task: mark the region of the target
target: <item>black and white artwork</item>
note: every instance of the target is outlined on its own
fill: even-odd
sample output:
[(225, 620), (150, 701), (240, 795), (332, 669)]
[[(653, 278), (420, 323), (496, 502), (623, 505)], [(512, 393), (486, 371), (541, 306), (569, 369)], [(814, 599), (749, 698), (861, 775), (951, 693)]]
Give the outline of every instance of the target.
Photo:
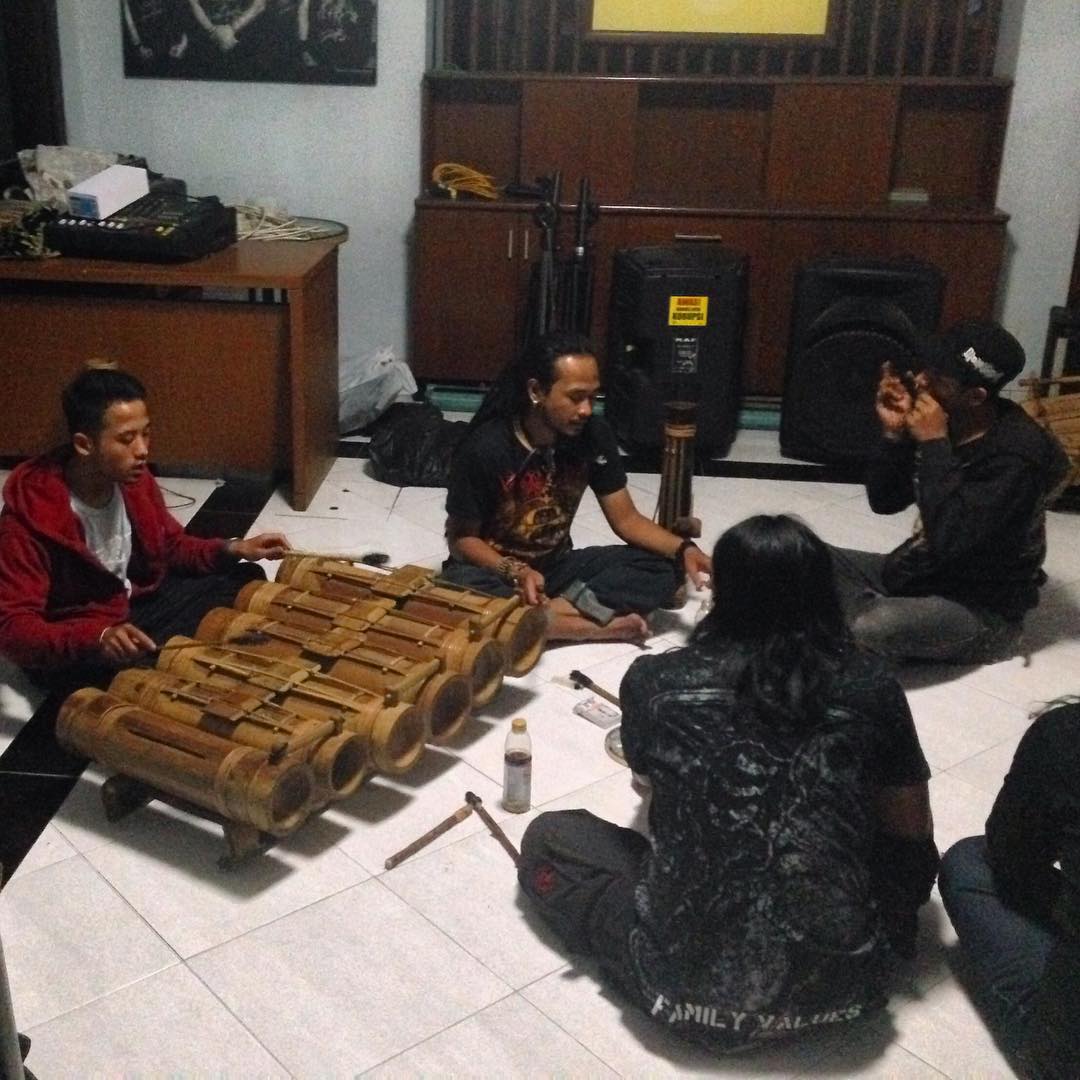
[(137, 77), (370, 85), (376, 82), (377, 0), (120, 0), (125, 75)]

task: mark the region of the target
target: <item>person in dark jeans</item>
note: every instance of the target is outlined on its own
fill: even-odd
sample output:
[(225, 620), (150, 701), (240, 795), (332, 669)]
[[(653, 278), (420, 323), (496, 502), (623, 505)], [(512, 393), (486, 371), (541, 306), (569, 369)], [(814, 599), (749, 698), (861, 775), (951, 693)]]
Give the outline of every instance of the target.
[[(458, 584), (504, 596), (519, 590), (527, 604), (549, 603), (551, 640), (609, 639), (642, 641), (648, 634), (645, 616), (657, 608), (671, 605), (684, 574), (701, 586), (712, 567), (701, 549), (643, 516), (633, 504), (614, 434), (602, 418), (593, 415), (593, 405), (600, 387), (598, 367), (588, 342), (578, 334), (554, 333), (537, 340), (493, 387), (452, 458), (446, 507), (449, 553), (442, 575)], [(586, 486), (594, 491), (607, 521), (623, 544), (573, 549), (569, 530)]]
[(652, 785), (648, 838), (579, 810), (540, 814), (523, 836), (518, 874), (521, 889), (570, 950), (597, 959), (605, 979), (658, 1024), (721, 1052), (859, 1018), (884, 1006), (887, 980), (899, 956), (914, 955), (917, 909), (928, 900), (937, 865), (926, 781), (930, 777), (904, 694), (879, 658), (857, 651), (846, 631), (834, 584), (828, 548), (807, 526), (791, 518), (760, 516), (746, 520), (721, 536), (713, 552), (715, 603), (685, 648), (635, 660), (621, 684), (623, 746), (629, 767)]
[(1021, 741), (987, 823), (985, 835), (963, 839), (948, 850), (942, 862), (939, 889), (958, 936), (961, 973), (994, 1034), (1023, 1076), (1047, 1080), (1071, 1080), (1080, 1074), (1080, 1028), (1075, 1013), (1080, 1000), (1080, 703), (1072, 701), (1054, 705), (1038, 716)]
[(283, 536), (272, 532), (243, 540), (206, 539), (188, 535), (166, 510), (160, 489), (149, 471), (149, 418), (144, 387), (132, 375), (106, 367), (90, 367), (79, 374), (64, 391), (63, 402), (71, 443), (18, 465), (6, 481), (0, 525), (0, 651), (45, 689), (56, 692), (80, 685), (101, 685), (117, 667), (149, 662), (167, 635), (193, 633), (201, 617), (212, 607), (229, 604), (246, 581), (264, 575), (253, 560), (281, 558), (289, 546)]
[(1018, 644), (1025, 612), (1037, 605), (1046, 548), (1045, 509), (1069, 475), (1069, 461), (1059, 443), (1015, 404), (1000, 397), (1000, 390), (1024, 368), (1024, 351), (1015, 338), (996, 323), (970, 321), (928, 341), (922, 370), (915, 377), (884, 366), (875, 401), (882, 432), (881, 445), (867, 467), (866, 490), (873, 511), (890, 515), (916, 503), (920, 518), (914, 536), (887, 554), (833, 548), (841, 599), (856, 641), (888, 659), (980, 663), (1011, 656)]

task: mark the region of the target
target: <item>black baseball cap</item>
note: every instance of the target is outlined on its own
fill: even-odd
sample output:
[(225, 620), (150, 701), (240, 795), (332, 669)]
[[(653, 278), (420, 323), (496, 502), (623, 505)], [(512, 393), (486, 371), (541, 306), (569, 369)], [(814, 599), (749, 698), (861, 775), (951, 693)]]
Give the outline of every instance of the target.
[(1013, 335), (996, 322), (985, 320), (969, 320), (958, 323), (943, 333), (931, 336), (925, 342), (922, 359), (922, 367), (955, 379), (965, 385), (982, 387), (995, 394), (1023, 370), (1026, 359), (1024, 349)]

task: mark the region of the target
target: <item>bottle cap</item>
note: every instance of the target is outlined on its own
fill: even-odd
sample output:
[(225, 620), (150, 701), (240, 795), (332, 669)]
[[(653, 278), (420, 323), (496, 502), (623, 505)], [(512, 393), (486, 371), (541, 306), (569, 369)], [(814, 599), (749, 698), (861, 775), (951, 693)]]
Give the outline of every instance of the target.
[(512, 732), (524, 732), (527, 728), (527, 723), (525, 718), (521, 717), (517, 717), (512, 720)]

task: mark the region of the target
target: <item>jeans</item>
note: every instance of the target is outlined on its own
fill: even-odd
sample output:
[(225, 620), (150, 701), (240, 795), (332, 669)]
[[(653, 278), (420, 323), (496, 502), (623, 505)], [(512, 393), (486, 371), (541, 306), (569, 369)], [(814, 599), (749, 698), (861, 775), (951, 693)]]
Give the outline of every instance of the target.
[(1011, 622), (992, 612), (968, 606), (942, 596), (890, 596), (881, 579), (887, 555), (841, 548), (831, 547), (838, 591), (845, 616), (853, 636), (860, 646), (892, 661), (915, 660), (960, 663), (983, 663), (1011, 656), (1019, 640), (1022, 625)]
[[(175, 635), (193, 637), (202, 618), (213, 608), (231, 606), (237, 594), (250, 581), (265, 580), (265, 573), (258, 563), (236, 562), (219, 571), (202, 575), (167, 574), (158, 589), (131, 600), (128, 621), (142, 630), (160, 646)], [(88, 661), (60, 671), (50, 670), (42, 671), (28, 670), (27, 674), (36, 685), (61, 699), (82, 686), (106, 687), (118, 668), (93, 661)], [(156, 654), (148, 654), (132, 666), (153, 667), (156, 661)]]
[[(545, 591), (549, 597), (567, 595), (567, 599), (586, 615), (605, 626), (614, 614), (634, 612), (644, 615), (672, 603), (678, 582), (673, 561), (629, 545), (616, 544), (575, 549), (538, 561), (534, 566), (545, 576)], [(467, 587), (499, 595), (511, 596), (515, 589), (491, 571), (451, 558), (443, 563), (442, 574), (446, 579)], [(581, 604), (578, 599), (578, 586), (586, 586), (599, 606)]]
[(1052, 928), (1007, 906), (999, 896), (987, 857), (984, 836), (973, 836), (955, 843), (943, 857), (939, 874), (939, 891), (959, 939), (962, 969), (977, 1005), (1003, 1049), (1017, 1060), (1023, 1076), (1074, 1078), (1080, 1068), (1080, 1040), (1076, 1033), (1074, 990), (1057, 991), (1057, 987), (1075, 986), (1075, 958), (1067, 956)]

